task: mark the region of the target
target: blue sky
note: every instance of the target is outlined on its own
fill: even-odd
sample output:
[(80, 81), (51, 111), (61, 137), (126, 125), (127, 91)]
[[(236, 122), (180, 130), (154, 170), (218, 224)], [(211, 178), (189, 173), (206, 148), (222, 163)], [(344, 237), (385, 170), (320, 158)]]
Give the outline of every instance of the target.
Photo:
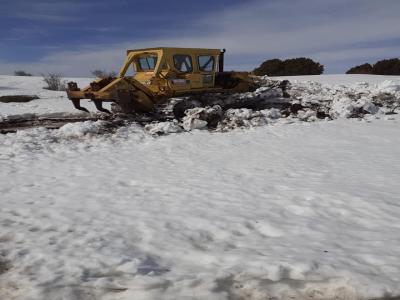
[(94, 69), (118, 70), (127, 49), (160, 46), (227, 48), (227, 69), (252, 70), (265, 59), (307, 56), (319, 61), (326, 66), (327, 73), (342, 73), (351, 66), (380, 59), (400, 56), (400, 1), (396, 0), (205, 0), (198, 1), (192, 0), (147, 1), (143, 0), (84, 0), (0, 0), (0, 74), (9, 74), (18, 68), (37, 74), (48, 72), (59, 72), (67, 76), (87, 76)]

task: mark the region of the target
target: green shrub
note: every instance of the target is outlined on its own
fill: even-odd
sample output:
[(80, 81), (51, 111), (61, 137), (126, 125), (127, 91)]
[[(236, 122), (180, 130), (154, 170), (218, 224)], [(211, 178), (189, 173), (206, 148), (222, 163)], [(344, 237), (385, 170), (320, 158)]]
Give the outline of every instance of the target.
[(93, 75), (98, 78), (101, 78), (116, 77), (116, 72), (108, 72), (103, 70), (97, 69), (99, 70), (95, 70), (91, 72), (92, 74)]
[(31, 76), (33, 75), (22, 70), (16, 70), (18, 71), (14, 71), (14, 75), (17, 76)]
[(261, 76), (265, 75), (272, 76), (284, 76), (307, 75), (318, 75), (322, 74), (324, 70), (324, 66), (317, 62), (316, 62), (309, 58), (300, 58), (288, 59), (283, 61), (279, 59), (273, 59), (265, 61), (257, 68), (253, 71), (255, 75)]
[(255, 75), (261, 76), (265, 75), (272, 76), (278, 76), (283, 74), (283, 68), (284, 70), (283, 61), (279, 59), (272, 59), (270, 60), (264, 61), (260, 66), (253, 71)]
[(373, 74), (373, 67), (371, 64), (367, 63), (360, 65), (352, 68), (347, 71), (346, 74)]
[(42, 75), (43, 77), (43, 79), (47, 85), (47, 86), (43, 88), (54, 91), (64, 91), (66, 88), (66, 83), (63, 79), (61, 74), (53, 73), (49, 73), (46, 75)]
[(396, 58), (392, 59), (387, 59), (379, 61), (373, 66), (373, 74), (380, 75), (400, 75), (400, 59)]
[(354, 67), (350, 69), (345, 73), (348, 74), (363, 74), (386, 75), (400, 75), (400, 59), (396, 58), (392, 59), (389, 59), (381, 60), (372, 65), (368, 63)]

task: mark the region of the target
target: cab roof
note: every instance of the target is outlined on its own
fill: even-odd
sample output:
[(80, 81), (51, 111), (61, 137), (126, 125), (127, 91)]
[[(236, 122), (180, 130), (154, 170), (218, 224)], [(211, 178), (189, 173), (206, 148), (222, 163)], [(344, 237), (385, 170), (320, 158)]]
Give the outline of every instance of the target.
[(191, 48), (171, 47), (154, 47), (156, 48), (151, 48), (133, 49), (127, 50), (127, 53), (135, 52), (158, 51), (170, 52), (189, 53), (197, 53), (201, 52), (203, 53), (205, 52), (209, 53), (218, 54), (222, 51), (220, 49), (200, 48)]

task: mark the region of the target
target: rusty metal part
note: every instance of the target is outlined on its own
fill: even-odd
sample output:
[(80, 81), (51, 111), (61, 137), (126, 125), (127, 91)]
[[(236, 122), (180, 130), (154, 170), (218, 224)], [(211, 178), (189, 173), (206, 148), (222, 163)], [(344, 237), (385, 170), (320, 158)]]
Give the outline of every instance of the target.
[(103, 102), (99, 100), (93, 100), (94, 103), (98, 111), (110, 114), (112, 113), (107, 109), (103, 108), (102, 105)]
[(80, 99), (72, 98), (74, 99), (71, 99), (72, 102), (75, 108), (79, 110), (84, 111), (88, 113), (90, 112), (86, 109), (87, 108), (81, 106), (80, 103)]

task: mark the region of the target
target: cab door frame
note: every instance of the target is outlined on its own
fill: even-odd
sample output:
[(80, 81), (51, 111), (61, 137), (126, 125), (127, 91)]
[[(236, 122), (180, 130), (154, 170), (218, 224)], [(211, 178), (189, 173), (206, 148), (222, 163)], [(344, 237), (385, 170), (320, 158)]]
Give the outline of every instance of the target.
[[(192, 81), (191, 74), (194, 72), (195, 68), (194, 61), (192, 55), (185, 53), (177, 52), (172, 54), (170, 58), (170, 64), (173, 76), (172, 78), (169, 78), (169, 82), (174, 90), (179, 91), (183, 91), (190, 90), (191, 88), (191, 79)], [(191, 67), (191, 71), (182, 71), (178, 69), (175, 62), (175, 57), (178, 56), (185, 56), (190, 58)]]
[[(214, 87), (215, 81), (215, 76), (217, 61), (217, 56), (214, 55), (210, 53), (200, 53), (196, 55), (196, 63), (199, 74), (201, 74), (202, 88), (207, 88)], [(200, 61), (200, 57), (207, 57), (212, 58), (212, 66), (210, 70), (201, 70)]]

